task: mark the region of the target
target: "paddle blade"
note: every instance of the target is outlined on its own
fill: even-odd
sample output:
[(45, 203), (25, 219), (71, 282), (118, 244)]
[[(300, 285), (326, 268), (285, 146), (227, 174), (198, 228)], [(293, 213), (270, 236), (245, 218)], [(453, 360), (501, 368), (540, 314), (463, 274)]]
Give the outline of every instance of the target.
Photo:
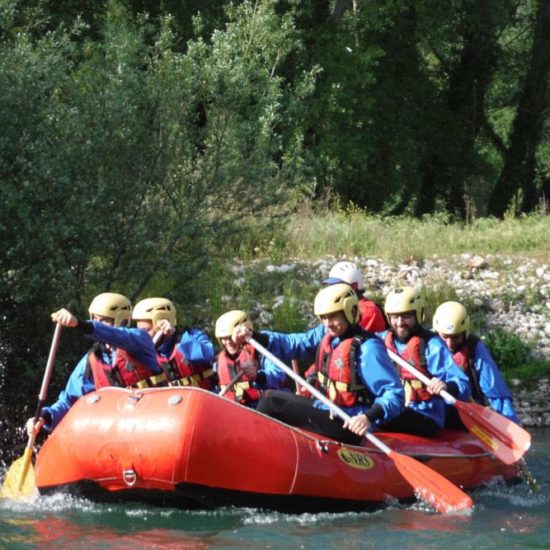
[(455, 485), (440, 474), (411, 457), (397, 453), (391, 450), (388, 455), (394, 462), (395, 466), (404, 479), (414, 488), (418, 497), (441, 513), (452, 513), (470, 510), (473, 505), (473, 501), (468, 495)]
[(9, 498), (14, 499), (30, 497), (35, 493), (36, 484), (33, 466), (31, 465), (32, 449), (26, 448), (23, 456), (13, 462), (8, 471), (0, 493), (0, 498)]
[(511, 465), (521, 459), (530, 446), (531, 442), (531, 435), (519, 425), (488, 407), (469, 402), (456, 401), (455, 406), (464, 425), (480, 442), (489, 452), (506, 464)]

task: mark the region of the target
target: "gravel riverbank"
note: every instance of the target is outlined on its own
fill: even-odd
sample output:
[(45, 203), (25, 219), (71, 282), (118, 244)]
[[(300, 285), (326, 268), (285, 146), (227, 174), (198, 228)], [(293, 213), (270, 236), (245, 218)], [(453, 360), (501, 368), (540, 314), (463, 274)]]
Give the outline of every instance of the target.
[[(266, 277), (274, 273), (286, 273), (318, 289), (334, 263), (344, 259), (355, 262), (362, 270), (365, 277), (366, 294), (380, 301), (393, 287), (406, 284), (423, 287), (446, 294), (453, 290), (459, 298), (463, 297), (483, 310), (487, 321), (486, 334), (498, 328), (516, 335), (533, 346), (533, 354), (550, 362), (550, 266), (531, 259), (498, 255), (474, 256), (468, 253), (447, 258), (433, 257), (419, 261), (413, 258), (406, 263), (393, 263), (379, 259), (358, 257), (338, 258), (329, 257), (310, 262), (298, 261), (276, 265), (272, 264), (262, 265)], [(550, 380), (544, 378), (539, 381), (538, 387), (526, 389), (518, 380), (513, 380), (511, 386), (519, 416), (525, 426), (550, 426), (550, 407), (547, 402), (550, 385)], [(258, 303), (252, 305), (251, 312), (261, 326), (270, 327), (273, 317), (272, 311), (282, 306), (287, 298), (282, 294), (275, 297), (272, 304)], [(247, 286), (246, 275), (251, 265), (233, 266), (236, 286)], [(310, 299), (300, 304), (300, 311), (314, 323)], [(231, 297), (225, 296), (222, 301), (232, 301)]]

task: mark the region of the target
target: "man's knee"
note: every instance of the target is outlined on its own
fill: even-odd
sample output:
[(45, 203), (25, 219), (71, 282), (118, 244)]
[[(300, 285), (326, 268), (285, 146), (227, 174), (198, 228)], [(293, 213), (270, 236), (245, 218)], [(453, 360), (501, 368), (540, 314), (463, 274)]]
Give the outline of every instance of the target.
[(282, 393), (276, 390), (266, 390), (262, 395), (258, 403), (256, 410), (265, 414), (269, 415), (274, 412), (275, 412), (277, 408), (277, 403), (281, 400), (277, 398), (277, 394)]
[(271, 416), (276, 416), (281, 413), (287, 400), (288, 396), (292, 394), (278, 390), (267, 390), (262, 396), (256, 409), (258, 411)]

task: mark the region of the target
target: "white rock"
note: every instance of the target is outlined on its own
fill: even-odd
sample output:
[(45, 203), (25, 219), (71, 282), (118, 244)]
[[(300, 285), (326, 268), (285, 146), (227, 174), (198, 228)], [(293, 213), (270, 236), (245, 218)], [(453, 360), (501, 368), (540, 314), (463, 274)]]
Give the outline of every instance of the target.
[(263, 310), (259, 315), (258, 319), (261, 325), (268, 326), (272, 323), (273, 319), (273, 315), (267, 311)]
[(246, 282), (245, 278), (242, 277), (235, 279), (233, 282), (234, 285), (238, 287), (242, 287), (244, 286)]
[(475, 256), (470, 259), (468, 263), (471, 268), (482, 269), (488, 267), (488, 262), (483, 257), (479, 256)]
[(283, 305), (286, 300), (286, 298), (284, 295), (280, 295), (275, 298), (272, 308), (275, 309)]

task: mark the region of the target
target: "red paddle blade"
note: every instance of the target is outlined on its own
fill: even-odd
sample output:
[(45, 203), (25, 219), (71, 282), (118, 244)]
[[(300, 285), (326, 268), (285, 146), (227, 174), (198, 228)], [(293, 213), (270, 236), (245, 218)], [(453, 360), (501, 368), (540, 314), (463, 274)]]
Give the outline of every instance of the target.
[(521, 459), (530, 446), (531, 442), (531, 436), (527, 431), (514, 422), (493, 410), (475, 403), (456, 401), (455, 405), (462, 421), (466, 427), (481, 443), (489, 452), (506, 464), (511, 465)]
[(439, 512), (444, 513), (451, 513), (470, 510), (473, 505), (472, 499), (464, 492), (440, 474), (411, 457), (397, 453), (391, 450), (388, 455), (394, 462), (397, 469), (402, 476), (416, 491), (418, 498), (431, 506)]

